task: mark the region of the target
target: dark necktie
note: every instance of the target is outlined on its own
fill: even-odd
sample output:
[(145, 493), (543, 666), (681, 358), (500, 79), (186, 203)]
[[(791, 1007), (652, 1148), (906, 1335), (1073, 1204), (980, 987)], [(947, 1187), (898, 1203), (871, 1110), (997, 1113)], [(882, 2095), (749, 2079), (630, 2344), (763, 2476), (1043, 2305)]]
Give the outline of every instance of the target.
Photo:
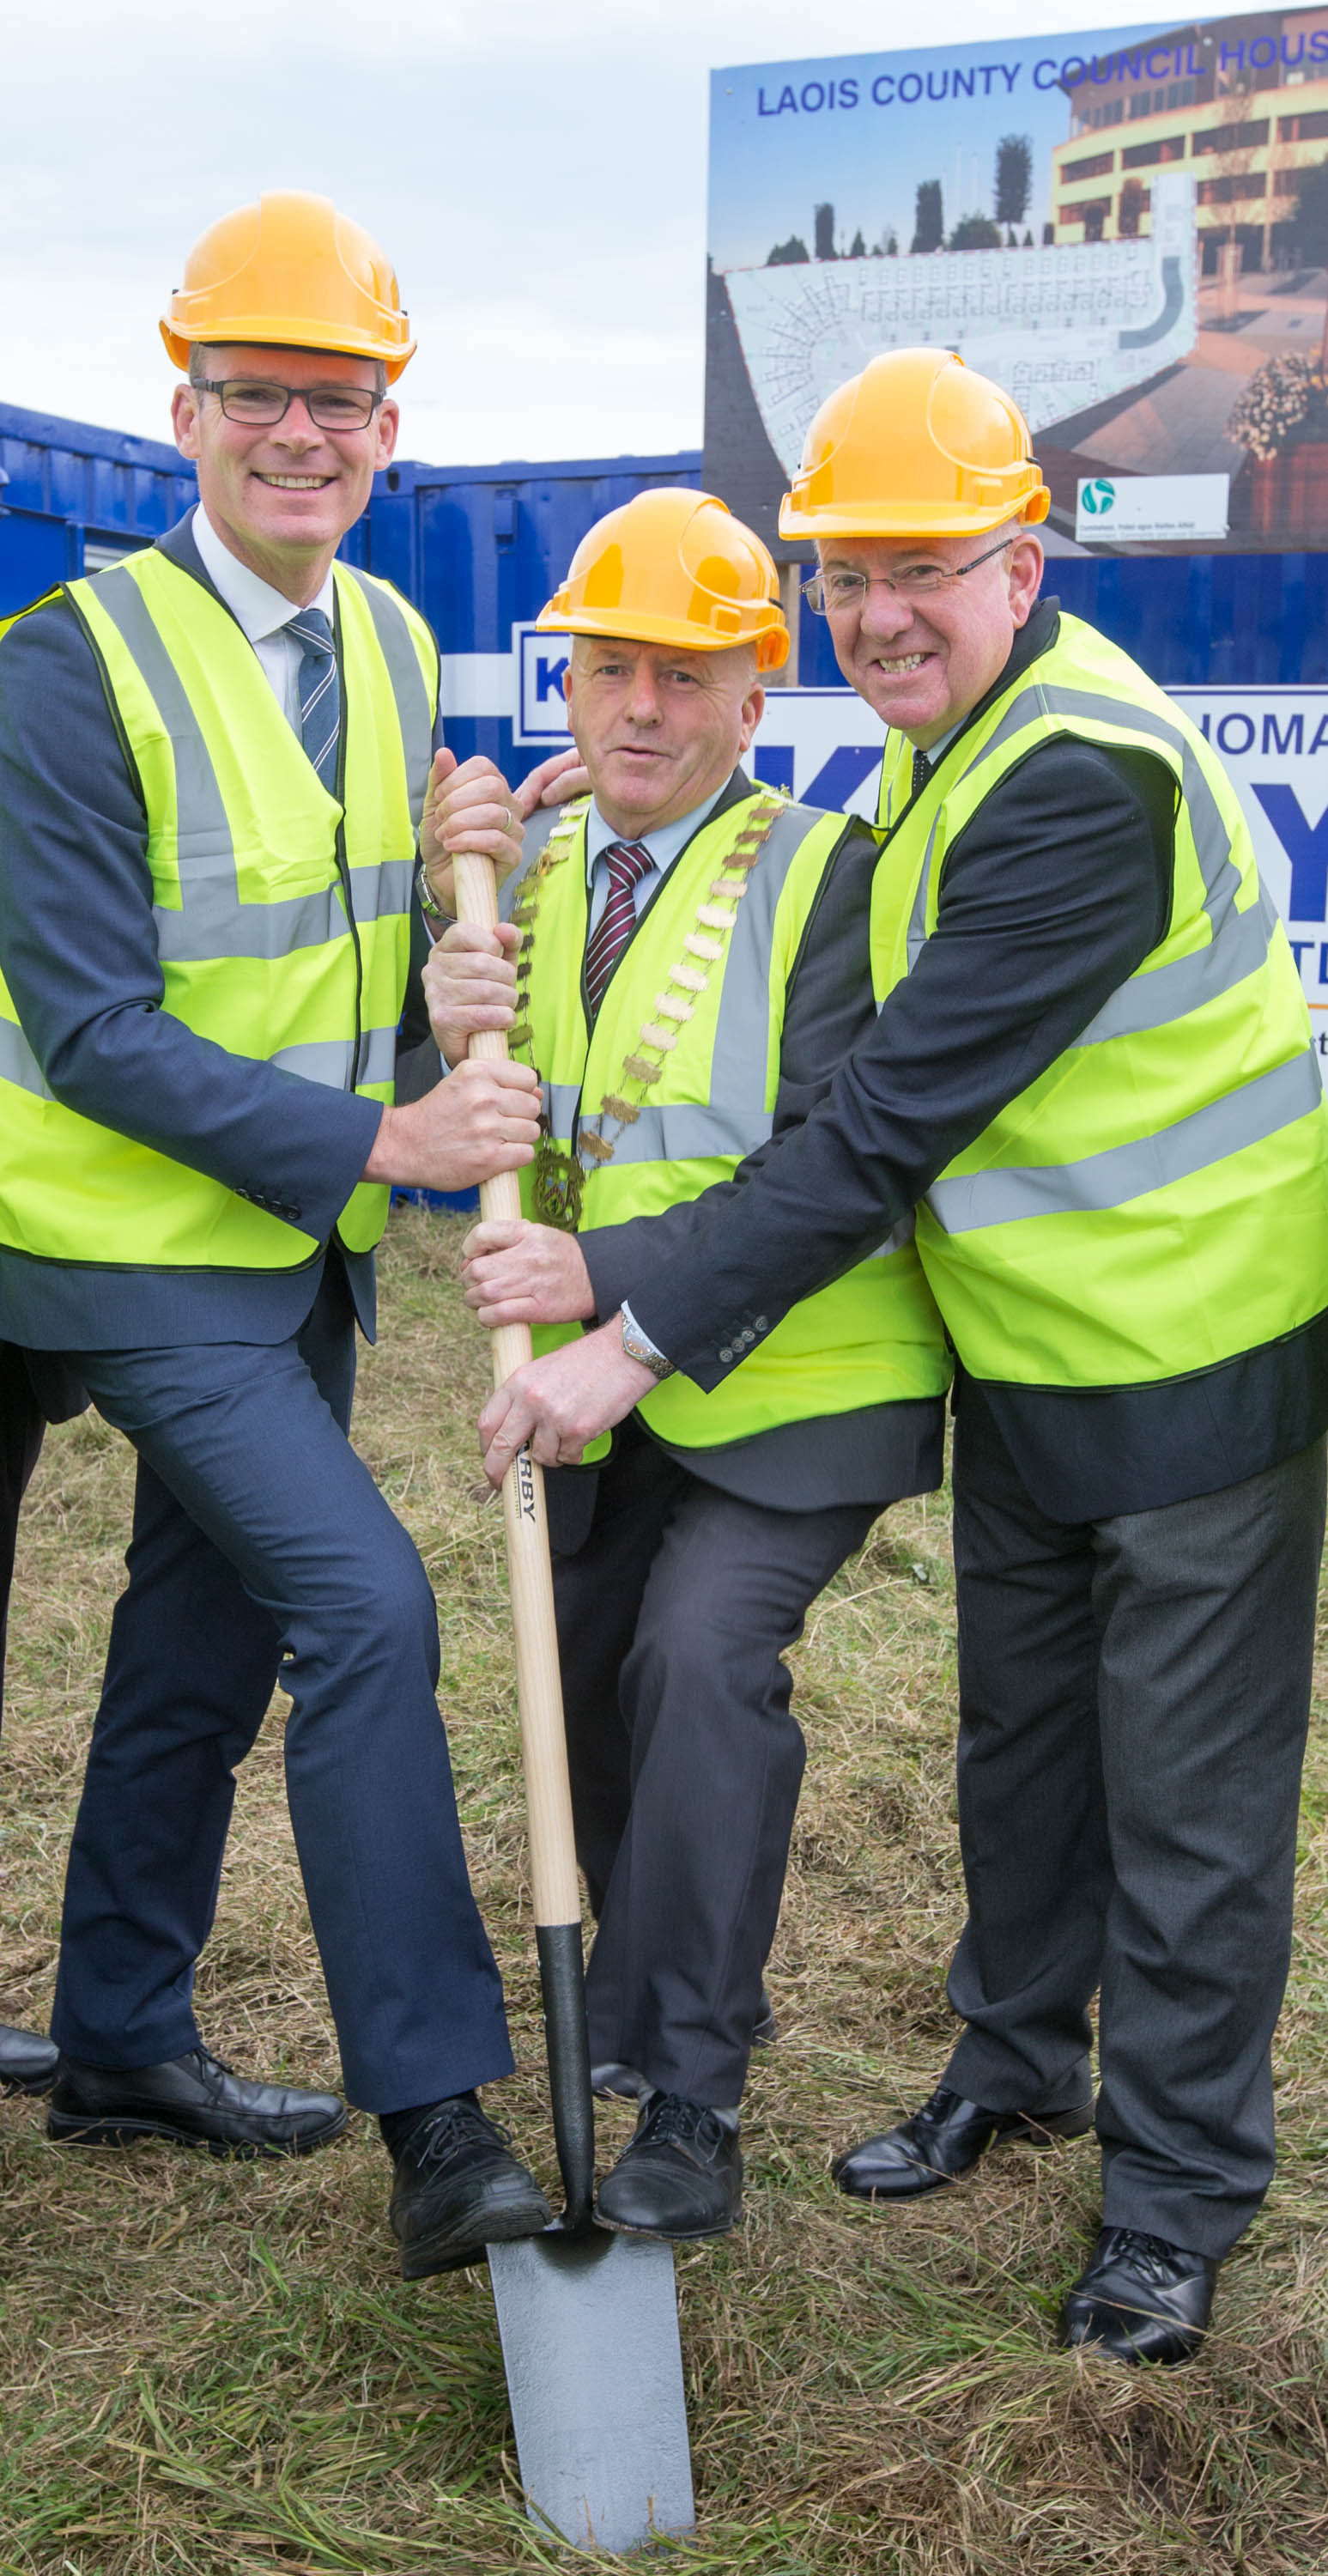
[(915, 799), (924, 790), (931, 773), (931, 763), (925, 751), (915, 747), (913, 752), (912, 767), (912, 795)]
[(655, 864), (643, 843), (617, 841), (602, 853), (609, 870), (609, 890), (605, 908), (586, 949), (585, 970), (586, 987), (592, 1021), (597, 1015), (614, 968), (632, 932), (635, 921), (634, 888)]
[(336, 794), (338, 750), (341, 714), (340, 691), (333, 632), (325, 613), (311, 606), (287, 622), (286, 630), (301, 646), (299, 685), (302, 745), (328, 793)]

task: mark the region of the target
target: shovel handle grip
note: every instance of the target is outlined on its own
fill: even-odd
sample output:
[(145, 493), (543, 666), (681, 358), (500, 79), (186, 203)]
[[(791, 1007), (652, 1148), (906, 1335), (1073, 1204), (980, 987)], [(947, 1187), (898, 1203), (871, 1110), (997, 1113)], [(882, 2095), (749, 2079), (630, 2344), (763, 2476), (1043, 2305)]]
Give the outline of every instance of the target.
[[(536, 1926), (580, 1925), (581, 1917), (542, 1468), (523, 1446), (504, 1479), (503, 1494), (528, 1824), (532, 1893)], [(488, 857), (459, 853), (454, 861), (458, 918), (485, 928), (495, 928), (498, 917), (494, 868)], [(531, 1333), (526, 1324), (499, 1327), (492, 1335), (494, 1384), (498, 1386), (532, 1358)], [(486, 1220), (520, 1219), (521, 1211), (518, 1174), (507, 1171), (480, 1185), (481, 1213)], [(508, 1051), (505, 1033), (487, 1030), (470, 1037), (470, 1057), (506, 1060)]]

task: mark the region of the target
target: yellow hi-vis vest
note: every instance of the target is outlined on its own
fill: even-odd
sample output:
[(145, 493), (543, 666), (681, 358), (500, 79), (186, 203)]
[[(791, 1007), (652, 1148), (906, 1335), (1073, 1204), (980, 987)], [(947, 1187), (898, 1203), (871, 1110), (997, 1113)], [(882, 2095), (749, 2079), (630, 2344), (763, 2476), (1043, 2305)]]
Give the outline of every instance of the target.
[(1298, 975), (1284, 932), (1259, 878), (1251, 837), (1231, 781), (1197, 730), (1126, 654), (1079, 620), (1062, 616), (1057, 642), (1003, 692), (911, 801), (911, 746), (888, 736), (880, 802), (886, 837), (874, 888), (873, 975), (879, 1000), (911, 969), (935, 925), (947, 854), (986, 797), (1038, 746), (1061, 735), (1151, 753), (1172, 771), (1177, 791), (1173, 908), (1166, 934), (1067, 1050), (940, 1173), (916, 1214), (921, 1259), (962, 1363), (979, 1380), (1084, 1391), (1155, 1383), (1203, 1371), (1293, 1331), (1328, 1306), (1328, 1116)]
[[(91, 644), (146, 806), (148, 859), (165, 1010), (229, 1052), (389, 1104), (393, 1096), (396, 1035), (407, 979), (416, 834), (426, 789), (438, 692), (438, 653), (426, 625), (389, 585), (337, 563), (334, 576), (341, 651), (344, 808), (321, 784), (240, 627), (208, 590), (158, 549), (147, 550), (63, 590)], [(146, 1267), (263, 1270), (296, 1268), (317, 1253), (314, 1239), (211, 1178), (78, 1114), (52, 1097), (0, 978), (0, 1245), (54, 1261)], [(349, 1250), (367, 1250), (381, 1235), (389, 1199), (386, 1187), (358, 1185), (337, 1227)]]
[[(691, 1010), (635, 1122), (619, 1128), (603, 1104), (624, 1091), (624, 1069), (677, 965), (689, 963), (683, 946), (754, 809), (746, 799), (702, 827), (665, 874), (614, 970), (592, 1032), (588, 1028), (583, 974), (588, 918), (584, 813), (538, 888), (529, 996), (530, 1052), (543, 1080), (544, 1111), (556, 1143), (573, 1152), (588, 1123), (614, 1139), (612, 1159), (595, 1161), (586, 1150), (581, 1233), (664, 1211), (724, 1179), (772, 1134), (785, 1006), (792, 971), (845, 819), (785, 804), (770, 829), (704, 990), (679, 990)], [(944, 1392), (951, 1370), (939, 1319), (916, 1256), (910, 1218), (882, 1250), (794, 1308), (768, 1335), (761, 1325), (746, 1365), (708, 1396), (679, 1374), (646, 1395), (638, 1409), (659, 1437), (683, 1447), (708, 1448), (786, 1423)], [(580, 1329), (567, 1325), (537, 1331), (537, 1348), (552, 1348)], [(534, 854), (503, 893), (510, 913)], [(521, 1174), (525, 1212), (533, 1213), (531, 1174)]]

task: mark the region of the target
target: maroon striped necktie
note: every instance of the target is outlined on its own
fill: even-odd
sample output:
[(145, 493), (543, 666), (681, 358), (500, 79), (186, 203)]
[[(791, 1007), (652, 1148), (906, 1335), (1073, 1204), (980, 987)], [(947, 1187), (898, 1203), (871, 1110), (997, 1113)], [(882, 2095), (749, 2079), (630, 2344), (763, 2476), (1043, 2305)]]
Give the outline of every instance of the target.
[(606, 905), (587, 947), (585, 961), (586, 990), (592, 1021), (597, 1015), (616, 964), (635, 925), (634, 888), (655, 864), (644, 843), (615, 841), (602, 853), (609, 870), (609, 890)]

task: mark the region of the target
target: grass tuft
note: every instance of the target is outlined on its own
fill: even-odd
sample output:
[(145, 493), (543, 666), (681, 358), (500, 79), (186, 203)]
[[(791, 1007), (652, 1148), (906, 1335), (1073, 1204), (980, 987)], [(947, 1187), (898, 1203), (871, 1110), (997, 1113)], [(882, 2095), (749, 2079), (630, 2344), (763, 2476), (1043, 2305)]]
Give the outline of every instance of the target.
[[(1283, 2166), (1266, 2211), (1225, 2268), (1207, 2357), (1186, 2371), (1135, 2377), (1055, 2350), (1054, 2313), (1097, 2224), (1093, 2142), (994, 2151), (968, 2187), (888, 2217), (845, 2202), (827, 2180), (830, 2152), (929, 2092), (951, 2041), (943, 1968), (963, 1917), (953, 1809), (953, 1592), (944, 1497), (891, 1513), (818, 1607), (794, 1662), (811, 1759), (771, 1981), (782, 2037), (756, 2060), (744, 2133), (751, 2180), (741, 2235), (679, 2258), (678, 2279), (701, 2526), (695, 2546), (659, 2549), (646, 2563), (696, 2576), (1289, 2576), (1327, 2566), (1328, 1761), (1317, 1716), (1307, 1777), (1293, 1980), (1277, 2052)], [(491, 2299), (482, 2273), (404, 2286), (385, 2226), (387, 2163), (370, 2123), (301, 2164), (229, 2167), (160, 2147), (82, 2156), (46, 2145), (39, 2105), (0, 2111), (0, 2576), (481, 2576), (605, 2565), (537, 2533), (521, 2511)], [(421, 1547), (440, 1597), (446, 1714), (472, 1867), (507, 1982), (521, 2073), (503, 2092), (503, 2113), (547, 2181), (554, 2161), (543, 2095), (499, 1518), (468, 1501), (488, 1350), (456, 1293), (459, 1226), (409, 1210), (394, 1217), (383, 1260), (383, 1343), (362, 1362), (358, 1444)], [(50, 1437), (23, 1531), (0, 1779), (0, 2017), (44, 2024), (53, 1986), (64, 1855), (128, 1529), (131, 1463), (123, 1443), (91, 1417)], [(215, 1936), (198, 1978), (202, 2027), (243, 2070), (336, 2083), (335, 2051), (284, 1806), (280, 1698), (242, 1777)], [(601, 2162), (631, 2129), (625, 2105), (601, 2120)]]

